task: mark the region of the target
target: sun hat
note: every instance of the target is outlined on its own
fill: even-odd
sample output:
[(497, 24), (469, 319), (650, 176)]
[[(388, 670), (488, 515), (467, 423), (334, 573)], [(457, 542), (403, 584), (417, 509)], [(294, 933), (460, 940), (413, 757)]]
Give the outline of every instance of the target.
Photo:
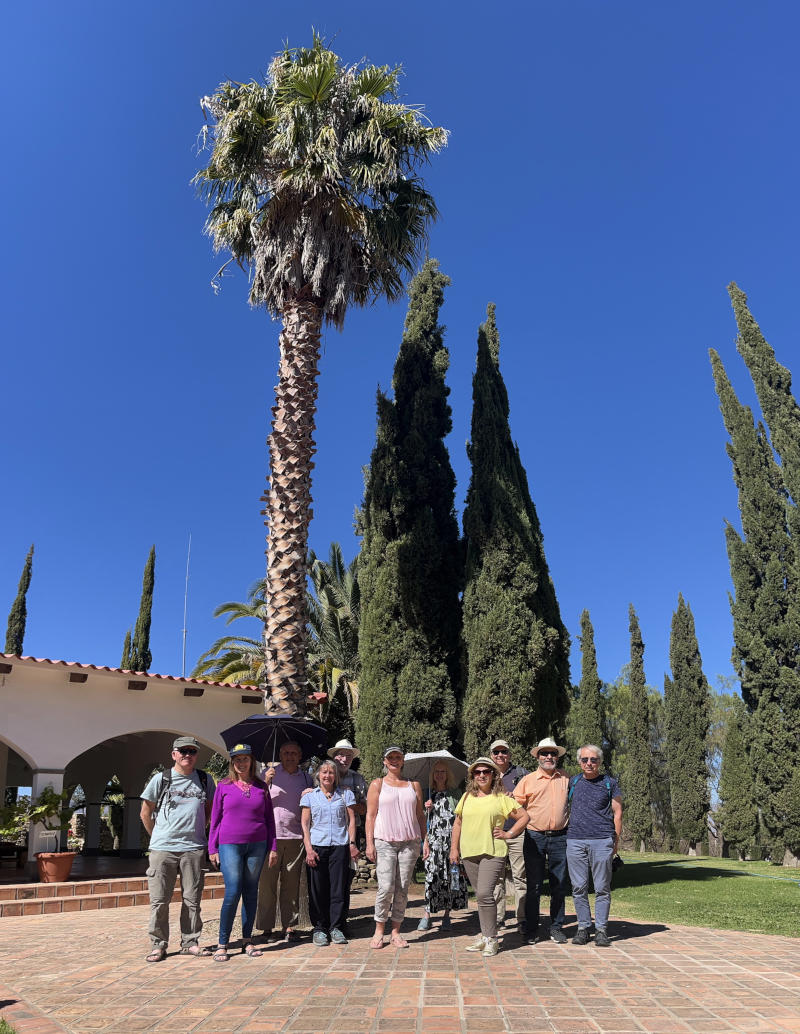
[(503, 739), (497, 739), (490, 744), (489, 749), (490, 752), (499, 747), (504, 747), (510, 751), (510, 747), (507, 741)]
[(485, 765), (491, 768), (496, 774), (500, 774), (500, 770), (496, 763), (485, 757), (479, 757), (468, 766), (468, 774), (469, 778), (473, 778), (474, 769), (480, 765)]
[(551, 737), (546, 737), (539, 742), (536, 746), (531, 749), (530, 753), (532, 757), (538, 757), (538, 753), (542, 749), (548, 748), (558, 750), (558, 757), (563, 757), (566, 752), (566, 748), (560, 745), (556, 744), (555, 740)]
[(360, 757), (360, 751), (352, 745), (352, 743), (347, 739), (341, 739), (331, 748), (327, 751), (327, 755), (329, 758), (333, 758), (340, 753), (350, 753), (354, 759)]
[(252, 755), (252, 749), (251, 745), (244, 743), (237, 743), (230, 749), (229, 754), (231, 758), (242, 755)]
[(177, 750), (182, 747), (190, 747), (201, 748), (199, 743), (193, 736), (182, 736), (175, 739), (172, 746), (172, 750)]
[(400, 753), (405, 758), (405, 752), (400, 746), (394, 745), (392, 746), (388, 746), (384, 751), (382, 756), (384, 760), (390, 754), (396, 752)]

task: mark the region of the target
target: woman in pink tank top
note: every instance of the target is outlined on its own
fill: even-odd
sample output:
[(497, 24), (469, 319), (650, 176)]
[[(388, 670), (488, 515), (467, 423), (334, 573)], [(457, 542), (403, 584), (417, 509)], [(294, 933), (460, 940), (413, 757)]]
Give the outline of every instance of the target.
[(390, 943), (399, 948), (408, 948), (408, 942), (399, 934), (405, 912), (410, 882), (425, 833), (425, 821), (420, 783), (402, 779), (404, 755), (400, 747), (388, 747), (383, 756), (385, 774), (382, 778), (373, 780), (368, 789), (366, 823), (366, 852), (369, 860), (377, 863), (377, 877), (378, 887), (375, 904), (375, 933), (369, 946), (377, 950), (383, 947), (385, 926), (390, 916), (392, 925)]

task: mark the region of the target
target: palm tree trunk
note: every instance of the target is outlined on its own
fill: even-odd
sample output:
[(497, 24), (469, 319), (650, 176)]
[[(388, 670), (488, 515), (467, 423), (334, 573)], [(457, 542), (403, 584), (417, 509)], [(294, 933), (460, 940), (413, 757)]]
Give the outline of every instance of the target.
[(309, 688), (306, 670), (307, 574), (308, 530), (312, 514), (310, 493), (319, 359), (322, 316), (319, 306), (308, 301), (296, 301), (286, 308), (279, 342), (280, 352), (279, 374), (271, 433), (268, 439), (270, 472), (263, 501), (266, 505), (263, 512), (267, 529), (267, 581), (265, 635), (266, 665), (265, 711), (305, 715)]

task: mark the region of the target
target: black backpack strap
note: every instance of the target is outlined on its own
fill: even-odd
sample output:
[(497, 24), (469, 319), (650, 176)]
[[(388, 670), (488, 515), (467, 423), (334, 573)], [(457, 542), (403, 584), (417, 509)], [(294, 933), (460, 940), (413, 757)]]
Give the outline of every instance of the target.
[(202, 791), (207, 797), (208, 777), (207, 771), (200, 769), (196, 770), (200, 780)]
[(163, 770), (161, 774), (162, 780), (154, 811), (154, 816), (160, 812), (164, 799), (168, 794), (170, 789), (172, 777), (172, 768)]

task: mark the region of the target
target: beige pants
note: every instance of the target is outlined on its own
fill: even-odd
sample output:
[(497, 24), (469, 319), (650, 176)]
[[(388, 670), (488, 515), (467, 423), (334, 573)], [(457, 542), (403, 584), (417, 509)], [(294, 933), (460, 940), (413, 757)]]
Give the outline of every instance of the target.
[(393, 923), (399, 923), (403, 920), (407, 903), (409, 887), (417, 859), (420, 853), (420, 839), (401, 842), (388, 842), (375, 838), (376, 856), (376, 873), (378, 887), (375, 902), (375, 921), (385, 923), (390, 916)]
[[(508, 868), (513, 882), (517, 923), (525, 921), (525, 915), (527, 884), (523, 850), (524, 845), (525, 831), (515, 838), (506, 842), (508, 850)], [(497, 913), (497, 923), (501, 924), (505, 921), (506, 905), (506, 876), (504, 871), (504, 877), (497, 885), (494, 895)]]
[(182, 852), (150, 851), (147, 873), (150, 900), (150, 914), (149, 933), (153, 947), (166, 949), (169, 939), (169, 908), (178, 875), (180, 871), (182, 902), (180, 916), (181, 946), (185, 947), (197, 944), (203, 927), (200, 912), (201, 901), (204, 884), (204, 873), (205, 849)]
[(302, 839), (277, 839), (278, 864), (272, 868), (265, 864), (262, 870), (259, 882), (257, 911), (255, 923), (256, 928), (269, 934), (274, 929), (278, 904), (280, 905), (280, 922), (283, 930), (296, 927), (299, 922), (299, 902), (300, 882), (304, 867), (304, 848)]
[(506, 858), (489, 855), (480, 855), (461, 859), (471, 885), (475, 891), (481, 933), (484, 937), (497, 939), (497, 918), (496, 895), (498, 885), (502, 886), (504, 891)]

